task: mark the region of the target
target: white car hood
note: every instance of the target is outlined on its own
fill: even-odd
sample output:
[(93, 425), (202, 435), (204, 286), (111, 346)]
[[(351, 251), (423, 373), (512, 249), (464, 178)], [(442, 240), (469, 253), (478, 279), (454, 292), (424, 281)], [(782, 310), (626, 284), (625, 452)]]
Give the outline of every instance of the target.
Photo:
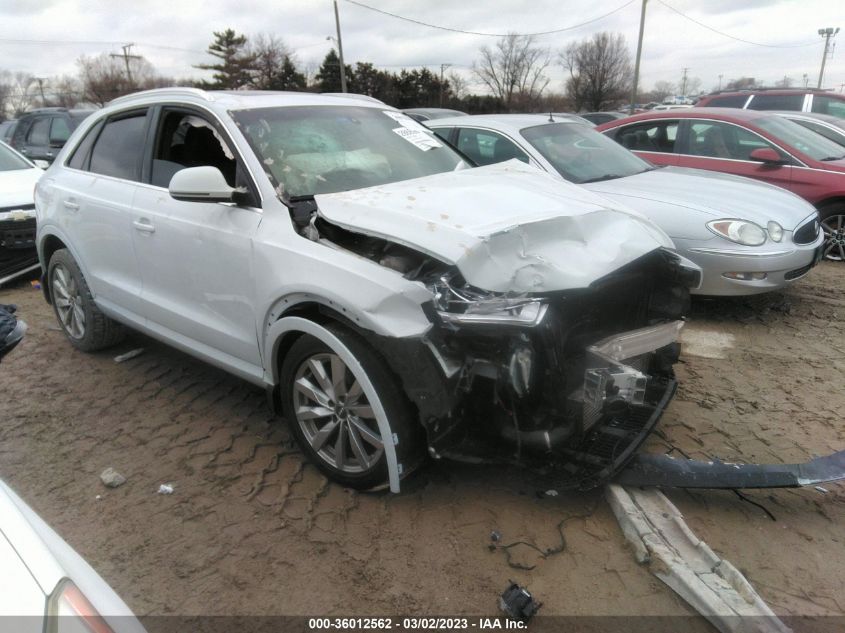
[[(34, 198), (34, 187), (44, 172), (39, 168), (0, 171), (0, 209), (11, 207), (32, 205)], [(30, 210), (28, 214), (35, 215)]]
[(315, 196), (321, 218), (349, 230), (394, 241), (456, 266), (468, 283), (484, 290), (514, 293), (540, 292), (582, 288), (658, 247), (674, 248), (670, 239), (660, 228), (636, 213), (513, 159), (505, 163), (445, 173), (365, 189)]
[[(701, 170), (673, 167), (663, 167), (627, 177), (583, 185), (592, 191), (616, 199), (637, 209), (646, 209), (642, 202), (659, 202), (687, 208), (693, 213), (702, 217), (702, 224), (712, 219), (727, 218), (747, 219), (765, 227), (768, 221), (774, 220), (787, 230), (791, 230), (815, 211), (814, 207), (796, 195), (781, 188), (748, 178)], [(670, 236), (679, 237), (673, 231), (669, 230)]]

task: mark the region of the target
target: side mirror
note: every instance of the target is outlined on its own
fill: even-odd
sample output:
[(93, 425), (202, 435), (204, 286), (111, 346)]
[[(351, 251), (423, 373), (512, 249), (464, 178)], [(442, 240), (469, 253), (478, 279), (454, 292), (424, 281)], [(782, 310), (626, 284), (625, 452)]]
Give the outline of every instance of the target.
[(750, 160), (760, 162), (771, 165), (778, 165), (786, 163), (783, 157), (778, 152), (771, 148), (765, 147), (767, 148), (759, 148), (752, 151), (749, 156)]
[(223, 175), (218, 168), (210, 166), (202, 166), (182, 169), (174, 174), (169, 185), (170, 196), (176, 200), (194, 202), (232, 202), (236, 190), (228, 185)]

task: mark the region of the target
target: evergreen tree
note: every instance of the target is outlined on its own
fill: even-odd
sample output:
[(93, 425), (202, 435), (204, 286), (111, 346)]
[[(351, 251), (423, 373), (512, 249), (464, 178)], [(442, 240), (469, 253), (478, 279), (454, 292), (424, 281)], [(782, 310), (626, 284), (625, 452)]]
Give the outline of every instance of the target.
[[(337, 93), (342, 92), (340, 73), (340, 61), (338, 56), (334, 49), (331, 49), (324, 59), (315, 78), (317, 86), (320, 92), (330, 93), (335, 92)], [(345, 70), (347, 86), (351, 86), (354, 80), (353, 72), (351, 66), (346, 65)]]
[(214, 82), (202, 82), (202, 87), (214, 89), (236, 89), (251, 85), (252, 73), (254, 69), (255, 55), (248, 52), (247, 47), (247, 39), (245, 35), (238, 35), (232, 28), (219, 32), (214, 32), (214, 41), (209, 45), (207, 52), (221, 61), (215, 64), (200, 64), (195, 66), (196, 68), (215, 71), (213, 75)]

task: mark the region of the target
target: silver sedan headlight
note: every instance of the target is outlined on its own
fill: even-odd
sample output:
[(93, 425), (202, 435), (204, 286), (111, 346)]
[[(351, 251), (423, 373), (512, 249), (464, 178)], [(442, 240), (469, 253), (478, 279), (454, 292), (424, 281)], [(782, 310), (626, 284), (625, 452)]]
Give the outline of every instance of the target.
[(737, 219), (723, 219), (711, 221), (706, 224), (707, 228), (714, 233), (731, 241), (741, 244), (751, 246), (759, 246), (765, 243), (767, 238), (766, 230), (751, 222)]
[(445, 323), (460, 325), (480, 324), (501, 325), (534, 326), (542, 322), (548, 307), (541, 299), (525, 296), (511, 297), (466, 287), (456, 288), (445, 275), (429, 287), (434, 292), (434, 305), (439, 318)]
[(783, 229), (781, 225), (774, 221), (770, 221), (767, 225), (767, 229), (770, 237), (773, 241), (778, 242), (782, 241), (783, 233)]

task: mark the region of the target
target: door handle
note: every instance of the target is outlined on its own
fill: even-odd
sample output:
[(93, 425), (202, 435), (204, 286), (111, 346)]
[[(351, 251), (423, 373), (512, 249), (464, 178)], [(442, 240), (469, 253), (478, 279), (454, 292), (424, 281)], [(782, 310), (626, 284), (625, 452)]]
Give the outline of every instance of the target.
[(139, 231), (146, 233), (155, 233), (155, 228), (148, 220), (143, 219), (141, 220), (137, 220), (133, 222), (134, 227)]
[(63, 201), (63, 206), (68, 210), (73, 212), (77, 212), (81, 206), (74, 201), (68, 200)]

